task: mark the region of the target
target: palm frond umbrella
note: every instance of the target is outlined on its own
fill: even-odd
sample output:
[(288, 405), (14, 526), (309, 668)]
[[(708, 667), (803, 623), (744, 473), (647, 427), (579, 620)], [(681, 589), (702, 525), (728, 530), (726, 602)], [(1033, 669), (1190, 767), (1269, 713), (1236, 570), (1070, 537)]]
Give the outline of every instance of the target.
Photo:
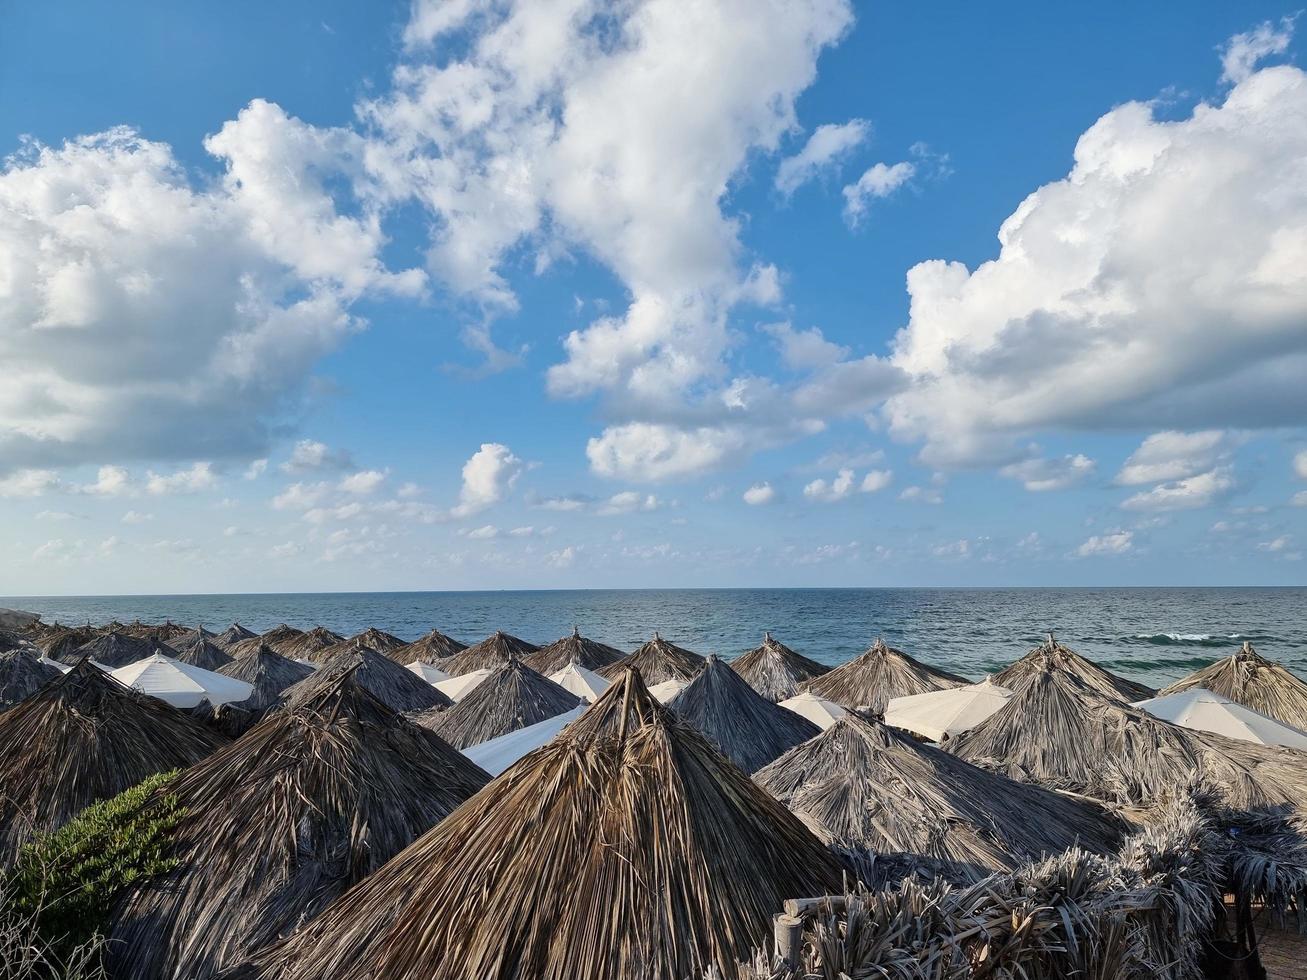
[(236, 704), (229, 703), (214, 705), (204, 699), (193, 708), (183, 709), (187, 716), (197, 723), (231, 740), (239, 739), (263, 719), (268, 712), (241, 707)]
[(1103, 855), (1115, 851), (1123, 828), (1102, 806), (993, 774), (894, 731), (886, 724), (851, 713), (815, 738), (789, 751), (756, 774), (754, 780), (799, 816), (822, 839), (836, 845), (870, 849), (878, 853), (917, 856), (945, 864), (961, 878), (979, 878), (993, 870), (1013, 868), (1024, 861), (1059, 854), (1077, 845)]
[(468, 645), (447, 635), (436, 629), (433, 629), (416, 640), (401, 647), (386, 652), (389, 657), (402, 665), (415, 662), (434, 663), (453, 656), (467, 649)]
[(810, 721), (820, 729), (825, 730), (849, 713), (846, 709), (834, 702), (819, 696), (808, 690), (779, 703), (779, 706), (802, 716)]
[(76, 649), (93, 639), (99, 634), (90, 626), (78, 627), (58, 626), (53, 630), (38, 637), (36, 642), (48, 658), (70, 665), (77, 662)]
[(758, 694), (742, 677), (716, 656), (708, 656), (706, 666), (687, 687), (666, 705), (682, 721), (696, 729), (745, 772), (753, 773), (795, 746), (820, 734), (820, 728), (801, 716), (782, 708)]
[(418, 720), (458, 749), (464, 749), (566, 712), (578, 706), (580, 702), (577, 697), (525, 665), (520, 660), (514, 659), (499, 667), (452, 707), (438, 713), (423, 714)]
[(596, 980), (701, 977), (712, 967), (734, 975), (736, 963), (770, 938), (772, 914), (787, 897), (828, 893), (841, 884), (841, 865), (797, 819), (718, 754), (704, 738), (676, 720), (650, 697), (636, 670), (629, 672), (555, 740), (525, 758), (399, 856), (354, 888), (283, 944), (268, 951), (245, 974), (282, 980), (415, 980), (439, 976), (443, 980)]
[[(7, 710), (34, 694), (47, 684), (63, 675), (61, 671), (42, 662), (35, 647), (15, 646), (0, 653), (0, 711)], [(0, 787), (0, 796), (4, 788)]]
[(590, 702), (596, 701), (610, 685), (611, 681), (576, 662), (571, 662), (548, 678), (574, 695)]
[(260, 645), (218, 670), (217, 673), (250, 683), (253, 689), (249, 698), (237, 703), (236, 707), (258, 713), (265, 712), (283, 703), (287, 692), (292, 686), (315, 674), (312, 669), (280, 655), (265, 645)]
[(1151, 697), (1156, 693), (1153, 689), (1113, 673), (1058, 642), (1051, 632), (1044, 642), (992, 677), (993, 682), (1016, 692), (1032, 677), (1040, 674), (1049, 667), (1067, 672), (1088, 686), (1110, 697), (1129, 702)]
[(113, 797), (158, 772), (191, 766), (227, 742), (201, 727), (164, 702), (130, 691), (85, 660), (0, 716), (0, 868), (9, 865), (21, 844), (33, 833), (55, 830), (90, 804)]
[(209, 978), (296, 929), (447, 816), (490, 781), (487, 774), (433, 734), (411, 723), (382, 703), (346, 671), (291, 708), (267, 718), (238, 743), (219, 751), (169, 784), (166, 789), (185, 814), (171, 834), (175, 870), (141, 884), (119, 904), (110, 931), (111, 965), (116, 976)]
[(172, 648), (152, 640), (135, 637), (122, 630), (115, 630), (103, 634), (76, 649), (74, 653), (57, 658), (69, 663), (69, 657), (74, 662), (86, 656), (107, 668), (119, 668), (152, 656), (158, 650), (169, 656), (173, 656), (175, 652)]
[(803, 689), (849, 709), (867, 708), (874, 714), (882, 714), (889, 701), (893, 698), (962, 686), (970, 683), (967, 679), (922, 663), (902, 651), (890, 647), (880, 638), (858, 658), (834, 668), (824, 675), (806, 683)]
[(156, 644), (162, 643), (171, 645), (172, 640), (185, 635), (190, 631), (187, 627), (167, 621), (163, 623), (145, 623), (137, 620), (121, 630), (137, 638), (146, 640)]
[(388, 655), (392, 652), (408, 645), (406, 641), (395, 635), (375, 627), (370, 627), (349, 638), (350, 642), (367, 647), (381, 653)]
[(622, 676), (624, 670), (631, 668), (639, 670), (645, 683), (651, 687), (673, 680), (689, 683), (702, 670), (706, 662), (705, 658), (699, 654), (671, 643), (655, 632), (654, 637), (626, 658), (596, 671), (602, 676), (612, 679)]
[(225, 630), (213, 638), (214, 643), (221, 648), (230, 652), (232, 646), (245, 640), (256, 639), (258, 634), (234, 622)]
[(454, 677), (477, 670), (497, 668), (513, 659), (525, 659), (537, 651), (540, 647), (501, 631), (497, 632), (437, 665)]
[(1136, 702), (1134, 706), (1154, 716), (1189, 729), (1214, 733), (1238, 740), (1264, 745), (1276, 745), (1307, 751), (1307, 732), (1291, 727), (1225, 697), (1204, 689), (1191, 687), (1171, 694)]
[(0, 653), (8, 652), (16, 650), (22, 650), (39, 657), (41, 653), (40, 649), (30, 638), (14, 631), (0, 628)]
[(126, 687), (162, 700), (177, 708), (193, 708), (206, 701), (215, 706), (246, 701), (253, 692), (253, 684), (187, 664), (157, 652), (152, 656), (112, 671), (111, 676)]
[(220, 646), (215, 642), (216, 636), (201, 628), (197, 628), (169, 644), (176, 653), (175, 660), (207, 670), (216, 671), (230, 662), (234, 659)]
[(528, 726), (491, 739), (463, 750), (465, 756), (492, 776), (498, 776), (530, 753), (554, 740), (567, 726), (582, 716), (589, 706), (582, 703), (571, 710)]
[(338, 651), (338, 646), (345, 642), (344, 637), (322, 626), (317, 626), (296, 637), (292, 637), (278, 644), (276, 648), (278, 653), (291, 659), (319, 663), (324, 662)]
[(342, 650), (322, 665), (321, 669), (286, 691), (287, 702), (313, 696), (322, 686), (334, 683), (334, 677), (343, 671), (353, 669), (356, 681), (393, 710), (400, 712), (417, 712), (448, 707), (452, 702), (433, 686), (381, 654), (365, 646)]
[(573, 633), (554, 642), (523, 658), (524, 663), (541, 674), (553, 675), (574, 663), (590, 671), (595, 671), (621, 661), (627, 655), (615, 648), (583, 636), (579, 632), (579, 627), (574, 627)]
[(1307, 730), (1307, 682), (1281, 665), (1258, 654), (1250, 642), (1245, 641), (1240, 650), (1230, 656), (1209, 665), (1166, 687), (1159, 693), (1164, 696), (1195, 687), (1200, 687), (1227, 698), (1255, 711), (1298, 729)]
[(294, 643), (305, 635), (305, 631), (283, 623), (264, 632), (260, 637), (261, 641), (281, 655), (296, 659), (293, 652), (286, 652), (293, 647)]
[(886, 708), (883, 720), (888, 724), (939, 743), (975, 727), (1002, 707), (1014, 693), (987, 679), (980, 683), (891, 699)]
[(773, 638), (770, 632), (766, 632), (762, 644), (732, 661), (730, 666), (759, 694), (773, 702), (783, 701), (797, 694), (802, 684), (829, 672), (831, 668), (801, 655)]

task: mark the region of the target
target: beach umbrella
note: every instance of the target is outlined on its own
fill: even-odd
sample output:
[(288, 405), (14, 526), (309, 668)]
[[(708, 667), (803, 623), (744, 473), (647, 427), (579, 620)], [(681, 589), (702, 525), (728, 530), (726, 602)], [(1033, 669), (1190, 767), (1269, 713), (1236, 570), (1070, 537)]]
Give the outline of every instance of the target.
[(267, 646), (260, 644), (217, 671), (222, 675), (250, 683), (253, 689), (250, 696), (236, 706), (259, 714), (282, 703), (287, 689), (313, 675), (313, 670), (280, 655)]
[[(259, 639), (265, 644), (281, 655), (294, 658), (293, 647), (296, 642), (305, 636), (306, 632), (283, 623), (262, 633)], [(240, 655), (233, 652), (233, 656)], [(289, 654), (286, 650), (292, 650)]]
[(63, 675), (72, 669), (71, 665), (67, 665), (51, 659), (42, 655), (38, 661), (45, 666), (53, 668)]
[(497, 631), (489, 637), (438, 664), (444, 670), (452, 676), (458, 676), (475, 670), (496, 668), (514, 659), (524, 659), (537, 651), (540, 647), (501, 631)]
[(456, 703), (464, 698), (493, 673), (488, 667), (455, 676), (445, 680), (436, 682), (433, 686), (452, 701)]
[(1203, 688), (1292, 727), (1307, 731), (1307, 683), (1281, 665), (1258, 654), (1250, 642), (1245, 641), (1240, 650), (1229, 657), (1215, 662), (1164, 688), (1160, 693), (1164, 696), (1195, 687)]
[(287, 690), (284, 695), (288, 703), (303, 697), (311, 696), (323, 686), (331, 684), (335, 676), (346, 670), (353, 669), (355, 680), (393, 710), (400, 712), (417, 712), (449, 707), (451, 700), (431, 685), (403, 667), (368, 647), (361, 646), (341, 651), (323, 664), (319, 670)]
[(493, 776), (498, 776), (528, 754), (549, 743), (571, 723), (581, 717), (587, 709), (587, 705), (579, 705), (573, 709), (531, 725), (491, 739), (463, 750), (464, 756)]
[(40, 657), (36, 646), (15, 646), (0, 653), (0, 712), (10, 708), (34, 694), (47, 684), (63, 675), (61, 671)]
[(51, 659), (70, 666), (78, 661), (75, 650), (98, 635), (91, 627), (69, 627), (56, 625), (50, 630), (36, 638), (36, 645)]
[(848, 713), (846, 709), (834, 702), (821, 697), (808, 690), (779, 703), (779, 706), (802, 716), (812, 722), (820, 729), (825, 730)]
[(214, 705), (204, 700), (192, 708), (182, 710), (195, 722), (232, 740), (238, 739), (266, 716), (267, 712), (243, 707), (233, 704)]
[(689, 681), (671, 679), (655, 685), (648, 688), (650, 695), (661, 704), (666, 705), (682, 692), (688, 685)]
[(370, 627), (349, 638), (349, 642), (369, 648), (381, 653), (388, 655), (392, 652), (408, 645), (406, 641), (395, 635), (375, 627)]
[(929, 666), (878, 640), (860, 656), (807, 683), (803, 689), (849, 709), (865, 707), (875, 714), (882, 714), (892, 698), (961, 686), (970, 683), (964, 678)]
[(587, 980), (700, 978), (711, 968), (734, 977), (738, 963), (771, 941), (771, 916), (788, 897), (829, 894), (842, 886), (842, 866), (796, 818), (719, 754), (701, 735), (678, 721), (650, 697), (636, 670), (628, 673), (553, 741), (522, 759), (418, 841), (336, 901), (288, 940), (254, 959), (244, 976), (283, 980), (413, 980), (436, 977), (442, 980)]
[(243, 702), (254, 692), (252, 683), (196, 667), (157, 652), (148, 658), (112, 671), (111, 676), (120, 683), (141, 693), (158, 698), (177, 708), (193, 708), (205, 700), (214, 705)]
[(830, 671), (830, 667), (804, 657), (775, 639), (767, 632), (761, 645), (747, 652), (732, 662), (731, 667), (762, 696), (775, 703), (795, 696), (802, 684)]
[(448, 658), (467, 649), (467, 644), (453, 638), (436, 629), (433, 629), (413, 642), (392, 650), (385, 651), (390, 658), (401, 664), (407, 664), (417, 661), (432, 663)]
[(189, 767), (227, 742), (200, 726), (164, 702), (133, 692), (84, 660), (0, 716), (0, 868), (7, 866), (30, 834), (55, 830), (88, 805), (115, 796), (154, 774)]
[(161, 624), (154, 624), (146, 623), (136, 620), (129, 626), (121, 627), (121, 631), (137, 638), (146, 640), (156, 645), (162, 643), (170, 645), (172, 640), (182, 637), (191, 632), (187, 627), (167, 621)]
[(428, 662), (416, 660), (407, 664), (404, 668), (428, 683), (434, 685), (442, 681), (446, 681), (450, 679), (449, 675), (439, 668)]
[(592, 702), (598, 699), (612, 682), (576, 662), (570, 662), (565, 667), (551, 675), (550, 679), (574, 695)]
[(715, 656), (709, 656), (704, 669), (666, 706), (672, 713), (708, 738), (726, 756), (747, 773), (754, 772), (793, 747), (819, 734), (821, 730), (810, 721), (773, 703), (760, 695), (724, 662)]
[(1086, 685), (1108, 696), (1128, 703), (1153, 696), (1156, 692), (1143, 684), (1120, 677), (1058, 642), (1050, 632), (1043, 643), (1029, 651), (1026, 655), (993, 676), (994, 683), (1016, 692), (1031, 678), (1050, 668), (1063, 671), (1073, 676)]
[(892, 699), (887, 705), (884, 718), (887, 724), (939, 742), (973, 728), (1001, 708), (1012, 695), (1012, 691), (995, 684), (988, 677), (981, 683)]
[(627, 655), (615, 648), (580, 635), (578, 627), (574, 627), (573, 633), (554, 642), (523, 658), (526, 665), (544, 675), (552, 675), (574, 663), (588, 670), (594, 671), (618, 662)]
[(214, 643), (221, 648), (230, 652), (232, 646), (242, 641), (256, 638), (258, 635), (237, 623), (233, 623), (227, 629), (213, 637)]
[(108, 936), (114, 977), (207, 979), (310, 921), (327, 905), (446, 817), (488, 782), (490, 776), (434, 735), (412, 724), (377, 699), (345, 671), (287, 710), (270, 715), (238, 741), (188, 770), (166, 787), (183, 815), (169, 836), (174, 869), (139, 884), (119, 902)]
[(67, 662), (74, 662), (85, 657), (93, 659), (97, 664), (116, 669), (152, 656), (158, 650), (171, 657), (176, 653), (172, 648), (154, 641), (133, 636), (123, 630), (116, 629), (100, 635), (76, 649), (74, 653), (57, 657)]
[(1137, 702), (1133, 705), (1156, 717), (1190, 729), (1218, 734), (1235, 739), (1265, 745), (1275, 745), (1307, 750), (1307, 733), (1283, 724), (1227, 698), (1202, 688), (1187, 688), (1174, 693)]
[(615, 663), (599, 669), (597, 673), (610, 679), (621, 676), (623, 671), (629, 668), (638, 669), (646, 685), (655, 686), (669, 680), (689, 682), (703, 669), (706, 661), (701, 655), (671, 643), (655, 632), (653, 639), (645, 643), (629, 656)]
[(447, 710), (421, 715), (418, 721), (438, 734), (456, 748), (463, 749), (569, 711), (580, 703), (576, 696), (514, 659), (499, 667)]
[(813, 739), (795, 747), (758, 772), (754, 780), (793, 811), (823, 840), (836, 845), (869, 849), (880, 855), (903, 854), (932, 866), (938, 861), (955, 877), (977, 879), (994, 870), (1013, 868), (1027, 860), (1058, 854), (1076, 846), (1102, 854), (1115, 852), (1123, 828), (1102, 806), (992, 774), (898, 732), (884, 724), (851, 712)]
[(0, 628), (0, 653), (15, 651), (24, 651), (36, 656), (41, 656), (41, 650), (31, 640), (15, 631)]
[(317, 626), (297, 636), (292, 636), (277, 644), (276, 651), (282, 655), (298, 661), (323, 662), (339, 650), (339, 645), (345, 642), (344, 637), (322, 626)]
[(232, 657), (221, 647), (214, 642), (215, 636), (200, 628), (174, 640), (170, 646), (176, 651), (175, 660), (210, 671), (216, 671), (232, 661)]

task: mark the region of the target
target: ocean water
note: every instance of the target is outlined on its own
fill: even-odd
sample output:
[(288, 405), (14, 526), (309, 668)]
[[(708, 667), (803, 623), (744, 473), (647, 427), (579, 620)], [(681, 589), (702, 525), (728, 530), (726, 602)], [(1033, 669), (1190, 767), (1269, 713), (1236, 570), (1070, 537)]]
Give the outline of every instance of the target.
[(623, 649), (632, 650), (655, 632), (698, 652), (731, 658), (758, 644), (765, 629), (801, 653), (834, 665), (856, 656), (879, 636), (922, 660), (977, 679), (1019, 657), (1052, 629), (1062, 641), (1112, 670), (1157, 685), (1173, 680), (1251, 640), (1259, 651), (1307, 677), (1307, 588), (1103, 588), (1099, 589), (767, 589), (530, 591), (322, 594), (47, 597), (0, 597), (0, 605), (40, 612), (47, 622), (171, 621), (221, 630), (235, 620), (258, 632), (283, 622), (303, 628), (322, 624), (346, 636), (373, 625), (410, 640), (435, 627), (470, 644), (498, 628), (537, 643), (551, 642), (579, 625), (583, 633)]

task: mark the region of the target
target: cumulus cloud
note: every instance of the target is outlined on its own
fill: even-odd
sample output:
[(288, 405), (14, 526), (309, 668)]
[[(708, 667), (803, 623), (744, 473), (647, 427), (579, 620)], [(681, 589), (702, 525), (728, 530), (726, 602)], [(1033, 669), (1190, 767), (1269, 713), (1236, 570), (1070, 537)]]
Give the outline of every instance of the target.
[(892, 471), (886, 470), (871, 470), (866, 473), (860, 485), (860, 491), (864, 493), (873, 493), (885, 488), (891, 484), (893, 476)]
[(129, 525), (140, 525), (148, 522), (154, 519), (153, 513), (144, 513), (133, 510), (129, 510), (121, 517), (121, 523)]
[(1219, 430), (1194, 432), (1165, 431), (1148, 436), (1125, 462), (1115, 478), (1116, 484), (1128, 486), (1182, 479), (1210, 469), (1227, 457), (1233, 441), (1226, 432)]
[(1285, 17), (1276, 25), (1270, 21), (1265, 21), (1250, 31), (1238, 34), (1229, 39), (1221, 53), (1222, 74), (1221, 81), (1232, 84), (1243, 82), (1253, 73), (1259, 63), (1269, 57), (1283, 55), (1287, 50), (1293, 35), (1296, 17)]
[(523, 469), (522, 461), (505, 445), (497, 443), (483, 443), (464, 465), (462, 472), (462, 485), (459, 502), (451, 511), (453, 517), (462, 518), (476, 514), (498, 503), (515, 483)]
[(851, 227), (857, 227), (865, 217), (872, 203), (876, 200), (888, 197), (914, 177), (916, 170), (914, 163), (903, 161), (890, 165), (879, 162), (867, 169), (855, 183), (843, 187), (843, 195), (845, 199), (844, 218)]
[(810, 500), (828, 503), (839, 501), (851, 496), (854, 492), (873, 493), (885, 488), (892, 482), (892, 472), (887, 470), (869, 470), (859, 483), (854, 470), (850, 468), (841, 468), (832, 479), (818, 478), (808, 483), (803, 489), (804, 496)]
[(364, 496), (372, 494), (384, 483), (387, 475), (383, 472), (374, 470), (358, 471), (345, 477), (338, 483), (338, 489), (346, 493)]
[(1006, 465), (999, 470), (1002, 475), (1021, 482), (1026, 491), (1041, 492), (1065, 489), (1080, 484), (1095, 471), (1095, 462), (1082, 454), (1068, 454), (1059, 459), (1035, 457)]
[(854, 149), (866, 141), (871, 131), (871, 125), (865, 120), (856, 118), (842, 124), (827, 124), (817, 127), (803, 147), (798, 153), (781, 161), (778, 166), (774, 182), (775, 189), (787, 197), (793, 194), (799, 187), (818, 176), (822, 171), (836, 166)]
[(1232, 470), (1227, 467), (1219, 467), (1210, 471), (1168, 483), (1161, 484), (1147, 491), (1137, 493), (1121, 503), (1123, 509), (1146, 511), (1170, 511), (1196, 509), (1208, 506), (1226, 497), (1236, 487)]
[(651, 494), (644, 494), (634, 491), (625, 491), (613, 495), (598, 508), (597, 513), (604, 516), (626, 514), (642, 511), (647, 512), (659, 509), (661, 503), (657, 497)]
[(751, 486), (743, 492), (742, 499), (746, 504), (754, 506), (764, 505), (773, 502), (776, 498), (776, 491), (769, 482), (762, 482)]
[(288, 473), (301, 473), (322, 470), (350, 469), (354, 464), (350, 453), (339, 449), (333, 450), (323, 442), (306, 439), (296, 443), (289, 458), (281, 464), (281, 471)]
[(163, 495), (185, 493), (194, 493), (209, 489), (216, 485), (217, 478), (209, 462), (196, 462), (191, 467), (169, 474), (160, 474), (149, 470), (146, 480), (146, 492), (153, 495)]
[(1294, 457), (1293, 462), (1294, 473), (1301, 479), (1307, 480), (1307, 450), (1298, 452)]
[(1077, 548), (1076, 554), (1081, 557), (1123, 555), (1133, 550), (1133, 532), (1122, 530), (1099, 535), (1091, 536)]
[(117, 496), (129, 494), (132, 490), (129, 473), (125, 468), (111, 465), (99, 467), (95, 482), (83, 485), (77, 488), (79, 492), (92, 495), (103, 496)]
[(58, 488), (61, 482), (56, 471), (44, 469), (25, 469), (0, 477), (0, 497), (38, 497)]

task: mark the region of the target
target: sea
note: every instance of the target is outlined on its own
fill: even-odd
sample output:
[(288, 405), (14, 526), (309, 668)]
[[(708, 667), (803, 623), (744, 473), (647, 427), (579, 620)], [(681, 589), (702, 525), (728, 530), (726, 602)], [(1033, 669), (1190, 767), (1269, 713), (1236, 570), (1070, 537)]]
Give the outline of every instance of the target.
[(1244, 640), (1301, 675), (1307, 675), (1307, 588), (1136, 588), (850, 589), (701, 589), (20, 597), (0, 598), (0, 606), (39, 612), (47, 622), (171, 621), (220, 631), (234, 621), (259, 632), (284, 622), (305, 629), (319, 624), (347, 636), (372, 625), (410, 640), (435, 627), (470, 644), (499, 629), (536, 643), (547, 643), (579, 627), (583, 634), (629, 651), (658, 633), (681, 646), (730, 659), (758, 645), (766, 632), (809, 657), (834, 666), (856, 656), (879, 638), (935, 666), (978, 679), (1023, 655), (1051, 630), (1062, 642), (1112, 670), (1158, 687), (1236, 649)]

